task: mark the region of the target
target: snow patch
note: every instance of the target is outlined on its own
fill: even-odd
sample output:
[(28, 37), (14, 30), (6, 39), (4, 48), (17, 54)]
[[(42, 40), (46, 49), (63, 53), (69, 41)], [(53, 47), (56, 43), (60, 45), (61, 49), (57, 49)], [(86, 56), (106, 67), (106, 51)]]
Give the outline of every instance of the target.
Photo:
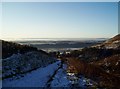
[(54, 71), (58, 69), (61, 63), (62, 62), (58, 61), (54, 63), (47, 66), (47, 67), (36, 69), (38, 70), (32, 71), (32, 72), (27, 74), (23, 77), (19, 78), (21, 79), (14, 80), (10, 80), (10, 78), (8, 79), (3, 80), (3, 87), (44, 87), (45, 86), (47, 82), (54, 73)]
[(59, 69), (57, 74), (55, 75), (54, 79), (51, 83), (51, 87), (68, 87), (70, 83), (68, 79), (67, 78), (66, 71), (63, 69)]

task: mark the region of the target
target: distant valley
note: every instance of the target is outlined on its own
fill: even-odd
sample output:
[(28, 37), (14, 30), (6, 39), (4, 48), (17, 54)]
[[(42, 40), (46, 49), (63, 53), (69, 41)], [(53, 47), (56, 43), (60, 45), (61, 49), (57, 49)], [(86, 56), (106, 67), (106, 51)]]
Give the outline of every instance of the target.
[[(120, 75), (120, 36), (119, 34), (114, 37), (108, 40), (102, 40), (72, 41), (19, 41), (15, 41), (13, 42), (1, 40), (2, 44), (2, 71), (3, 87), (19, 87), (17, 86), (26, 87), (36, 87), (34, 86), (43, 87), (48, 87), (46, 88), (55, 87), (65, 87), (72, 88), (79, 87), (83, 89), (97, 88), (106, 89), (119, 89)], [(39, 76), (40, 80), (35, 77), (35, 76)], [(31, 81), (36, 81), (36, 83), (35, 83)], [(40, 81), (43, 80), (44, 82)], [(20, 85), (23, 84), (22, 86)]]
[(67, 39), (62, 38), (58, 39), (29, 39), (17, 40), (19, 41), (15, 40), (17, 41), (13, 41), (23, 45), (27, 45), (31, 46), (36, 47), (39, 49), (41, 49), (47, 52), (60, 51), (62, 52), (66, 50), (71, 50), (80, 49), (86, 47), (90, 47), (90, 46), (99, 44), (104, 42), (108, 39), (106, 38), (100, 38), (102, 39), (98, 38), (100, 39), (95, 38), (93, 39), (91, 38), (87, 39), (89, 38), (84, 39), (86, 38), (82, 39), (78, 38), (74, 39), (76, 38), (73, 38), (69, 39), (71, 38)]

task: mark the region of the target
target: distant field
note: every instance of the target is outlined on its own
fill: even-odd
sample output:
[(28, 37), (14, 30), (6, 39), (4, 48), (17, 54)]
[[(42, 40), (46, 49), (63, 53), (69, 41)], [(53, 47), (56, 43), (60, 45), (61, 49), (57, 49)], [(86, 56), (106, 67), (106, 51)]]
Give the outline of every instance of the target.
[(103, 38), (99, 39), (101, 38), (97, 39), (93, 38), (95, 39), (86, 39), (88, 38), (84, 39), (77, 39), (79, 38), (75, 39), (76, 38), (72, 39), (74, 38), (70, 39), (30, 39), (18, 40), (14, 41), (21, 44), (25, 44), (36, 47), (39, 49), (41, 49), (48, 52), (55, 51), (59, 51), (70, 50), (74, 50), (84, 48), (82, 47), (87, 47), (102, 43), (103, 42), (107, 40)]

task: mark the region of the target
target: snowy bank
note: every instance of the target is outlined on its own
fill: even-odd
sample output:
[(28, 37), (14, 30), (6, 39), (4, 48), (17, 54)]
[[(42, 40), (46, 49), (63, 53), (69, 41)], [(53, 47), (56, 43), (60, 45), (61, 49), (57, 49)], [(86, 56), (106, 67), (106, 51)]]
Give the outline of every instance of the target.
[(51, 77), (54, 73), (60, 66), (61, 65), (61, 61), (58, 61), (54, 63), (47, 66), (48, 67), (40, 68), (31, 72), (27, 74), (23, 77), (19, 78), (21, 79), (11, 80), (11, 78), (3, 80), (2, 85), (3, 83), (3, 87), (45, 87), (46, 84)]
[(56, 60), (55, 58), (49, 57), (49, 56), (36, 51), (31, 51), (33, 52), (28, 52), (24, 54), (13, 54), (12, 56), (2, 60), (2, 77), (5, 78), (15, 76), (17, 74), (22, 74), (33, 70), (41, 67), (44, 67), (55, 62)]

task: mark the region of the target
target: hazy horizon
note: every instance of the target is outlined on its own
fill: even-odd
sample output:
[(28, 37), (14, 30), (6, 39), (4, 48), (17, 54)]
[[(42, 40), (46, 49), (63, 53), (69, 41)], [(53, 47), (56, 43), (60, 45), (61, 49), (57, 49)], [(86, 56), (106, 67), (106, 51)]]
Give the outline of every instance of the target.
[(97, 41), (111, 39), (109, 38), (4, 38), (1, 40), (12, 41), (85, 41), (96, 40)]

